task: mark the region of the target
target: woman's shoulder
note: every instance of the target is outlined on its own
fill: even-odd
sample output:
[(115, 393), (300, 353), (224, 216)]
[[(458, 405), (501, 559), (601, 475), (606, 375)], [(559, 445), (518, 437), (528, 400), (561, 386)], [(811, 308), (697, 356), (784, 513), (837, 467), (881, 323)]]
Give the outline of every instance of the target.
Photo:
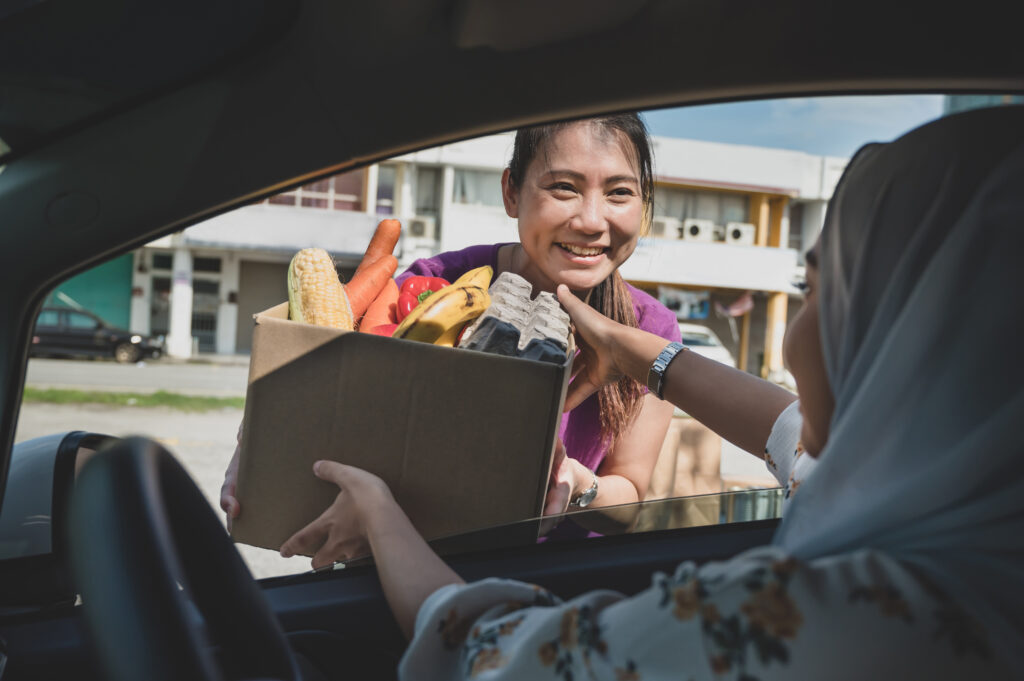
[(633, 300), (634, 310), (637, 320), (638, 328), (653, 333), (671, 341), (682, 341), (675, 313), (649, 294), (627, 283), (626, 286)]
[(503, 244), (486, 244), (470, 246), (459, 250), (443, 252), (428, 258), (417, 259), (403, 272), (395, 278), (400, 286), (405, 279), (411, 276), (430, 276), (439, 277), (452, 281), (471, 269), (487, 265), (494, 266), (498, 251)]

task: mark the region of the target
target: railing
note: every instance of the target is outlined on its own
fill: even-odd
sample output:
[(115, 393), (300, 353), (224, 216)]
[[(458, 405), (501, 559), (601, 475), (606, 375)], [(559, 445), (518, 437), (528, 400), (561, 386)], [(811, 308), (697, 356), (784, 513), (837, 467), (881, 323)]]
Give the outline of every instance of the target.
[(622, 276), (629, 281), (656, 282), (710, 288), (726, 288), (797, 293), (793, 283), (797, 265), (797, 251), (786, 248), (748, 246), (714, 242), (703, 242), (672, 239), (647, 238), (641, 240), (633, 254), (621, 268)]

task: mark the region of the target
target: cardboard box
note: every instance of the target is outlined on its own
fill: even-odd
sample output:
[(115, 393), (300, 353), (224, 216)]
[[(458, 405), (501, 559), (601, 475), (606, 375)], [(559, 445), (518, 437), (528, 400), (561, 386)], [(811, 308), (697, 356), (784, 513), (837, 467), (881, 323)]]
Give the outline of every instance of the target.
[(311, 468), (316, 459), (331, 459), (366, 469), (383, 478), (420, 533), (431, 539), (541, 515), (569, 376), (569, 363), (558, 365), (308, 325), (287, 320), (287, 302), (254, 316), (255, 321), (237, 490), (242, 511), (230, 530), (235, 541), (275, 550), (295, 532), (318, 517), (334, 500), (338, 487), (315, 478)]

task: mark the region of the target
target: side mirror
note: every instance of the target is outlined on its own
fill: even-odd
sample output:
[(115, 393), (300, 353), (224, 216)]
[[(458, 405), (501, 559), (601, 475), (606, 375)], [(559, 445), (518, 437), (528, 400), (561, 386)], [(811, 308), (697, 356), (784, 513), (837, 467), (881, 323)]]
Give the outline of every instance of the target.
[(75, 478), (79, 469), (97, 449), (116, 438), (82, 431), (73, 431), (41, 437), (16, 444), (12, 451), (7, 485), (0, 514), (0, 607), (20, 607), (43, 606), (74, 601), (77, 592), (71, 582), (67, 553), (67, 510)]

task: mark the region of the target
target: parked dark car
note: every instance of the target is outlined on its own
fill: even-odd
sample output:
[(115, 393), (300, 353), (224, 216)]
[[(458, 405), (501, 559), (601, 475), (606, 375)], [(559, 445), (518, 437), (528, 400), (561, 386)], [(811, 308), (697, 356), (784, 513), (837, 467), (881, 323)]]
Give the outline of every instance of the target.
[(67, 308), (48, 307), (41, 310), (37, 318), (30, 351), (31, 356), (53, 355), (68, 356), (110, 357), (122, 363), (133, 363), (144, 357), (158, 358), (162, 355), (164, 346), (162, 337), (152, 337), (113, 327), (97, 316), (87, 311)]

